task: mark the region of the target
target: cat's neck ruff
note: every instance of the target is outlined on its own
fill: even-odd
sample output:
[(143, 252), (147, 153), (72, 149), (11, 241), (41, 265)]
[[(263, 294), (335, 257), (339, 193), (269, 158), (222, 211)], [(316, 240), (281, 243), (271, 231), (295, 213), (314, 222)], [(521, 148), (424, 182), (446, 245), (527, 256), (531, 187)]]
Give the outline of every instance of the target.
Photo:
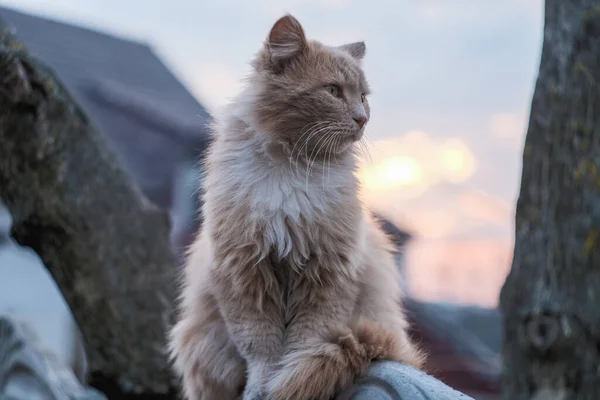
[(267, 134), (258, 131), (250, 116), (242, 112), (243, 108), (232, 109), (217, 135), (217, 140), (211, 157), (213, 166), (211, 176), (213, 186), (225, 199), (243, 202), (249, 206), (250, 214), (247, 218), (268, 225), (266, 232), (270, 243), (281, 258), (290, 252), (292, 240), (288, 227), (290, 222), (306, 228), (316, 222), (323, 223), (351, 203), (357, 201), (358, 184), (354, 171), (356, 161), (351, 153), (342, 159), (327, 161), (318, 160), (309, 166), (295, 163), (292, 157), (283, 158), (278, 154), (273, 155)]
[(329, 144), (325, 137), (321, 142), (317, 139), (317, 151), (326, 152), (318, 158), (314, 149), (307, 150), (305, 144), (301, 141), (295, 145), (287, 146), (276, 142), (273, 135), (261, 131), (255, 118), (253, 109), (257, 91), (252, 84), (238, 95), (234, 102), (230, 104), (224, 116), (228, 126), (223, 128), (221, 133), (227, 135), (235, 135), (239, 133), (231, 129), (233, 121), (238, 120), (244, 124), (247, 130), (244, 135), (244, 146), (247, 150), (241, 155), (245, 161), (249, 162), (258, 167), (264, 167), (264, 175), (274, 175), (279, 178), (292, 181), (297, 180), (316, 189), (320, 185), (321, 191), (333, 190), (356, 179), (354, 174), (357, 166), (357, 161), (354, 149), (350, 149), (343, 154), (327, 154), (325, 146)]

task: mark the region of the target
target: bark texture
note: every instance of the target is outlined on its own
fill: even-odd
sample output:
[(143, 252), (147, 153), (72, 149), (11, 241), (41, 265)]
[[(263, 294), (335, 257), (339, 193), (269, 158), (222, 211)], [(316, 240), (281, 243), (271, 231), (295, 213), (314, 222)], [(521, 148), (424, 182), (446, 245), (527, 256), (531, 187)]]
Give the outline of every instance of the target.
[(35, 250), (51, 273), (69, 305), (85, 339), (91, 374), (92, 383), (104, 390), (111, 399), (126, 393), (138, 394), (143, 398), (167, 398), (172, 395), (175, 384), (171, 375), (165, 351), (165, 333), (169, 322), (175, 290), (174, 281), (176, 266), (170, 246), (168, 217), (145, 200), (130, 178), (124, 173), (102, 137), (91, 125), (84, 113), (64, 87), (43, 64), (33, 58), (17, 40), (4, 23), (0, 22), (0, 197), (13, 216), (12, 234), (16, 241)]
[(531, 108), (530, 121), (524, 150), (521, 189), (517, 206), (515, 247), (512, 268), (502, 289), (500, 301), (505, 326), (503, 395), (505, 399), (600, 399), (600, 98), (600, 0), (546, 0), (544, 38), (540, 69)]

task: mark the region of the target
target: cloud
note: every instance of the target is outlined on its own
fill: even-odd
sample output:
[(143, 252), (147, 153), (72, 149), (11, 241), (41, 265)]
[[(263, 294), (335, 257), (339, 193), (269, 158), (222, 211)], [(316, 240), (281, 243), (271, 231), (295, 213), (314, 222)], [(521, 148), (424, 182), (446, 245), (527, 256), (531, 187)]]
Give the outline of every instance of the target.
[(367, 204), (372, 208), (401, 226), (415, 233), (417, 237), (426, 240), (462, 240), (479, 238), (506, 237), (512, 237), (514, 214), (514, 207), (503, 199), (463, 185), (437, 184), (419, 196), (411, 199), (401, 198), (397, 195), (373, 196), (367, 200)]
[[(374, 162), (361, 164), (365, 201), (401, 225), (409, 225), (419, 237), (415, 240), (414, 270), (431, 271), (415, 281), (417, 286), (423, 284), (431, 297), (436, 299), (436, 290), (449, 298), (473, 290), (487, 290), (485, 300), (495, 296), (498, 287), (485, 282), (507, 265), (506, 257), (499, 259), (500, 248), (508, 255), (514, 207), (520, 174), (522, 145), (530, 102), (539, 63), (543, 25), (543, 0), (510, 0), (492, 3), (475, 0), (376, 0), (366, 6), (361, 2), (346, 0), (261, 0), (257, 3), (228, 0), (172, 0), (166, 10), (162, 0), (147, 0), (141, 8), (138, 2), (83, 0), (0, 0), (3, 3), (150, 42), (199, 99), (213, 112), (239, 91), (247, 63), (258, 49), (276, 18), (289, 11), (300, 19), (309, 37), (334, 45), (356, 40), (365, 40), (368, 48), (365, 69), (374, 92), (371, 103), (373, 112), (368, 133), (376, 142), (369, 148)], [(455, 275), (442, 271), (443, 264), (455, 267)]]
[(484, 26), (491, 23), (492, 27), (499, 24), (505, 24), (507, 19), (515, 21), (522, 17), (528, 19), (539, 18), (540, 13), (543, 9), (543, 0), (508, 0), (492, 4), (485, 4), (478, 0), (461, 0), (462, 7), (457, 6), (458, 1), (427, 1), (415, 2), (413, 13), (419, 22), (429, 23), (433, 26), (438, 25), (454, 26), (455, 29), (462, 26), (469, 30), (468, 25), (475, 25)]
[(454, 138), (443, 141), (438, 148), (436, 153), (439, 172), (442, 177), (446, 180), (453, 183), (462, 183), (467, 181), (473, 174), (476, 168), (476, 164), (475, 157), (469, 147), (460, 139)]
[(238, 94), (242, 87), (242, 75), (231, 68), (225, 63), (215, 60), (205, 60), (195, 71), (194, 76), (190, 81), (192, 85), (192, 89), (195, 95), (202, 100), (203, 105), (207, 107), (211, 113), (218, 114), (220, 108)]
[(513, 208), (506, 200), (492, 196), (480, 190), (468, 190), (459, 194), (457, 199), (463, 209), (464, 213), (469, 215), (470, 217), (486, 223), (492, 223), (498, 225), (505, 226), (511, 220)]
[(396, 198), (412, 198), (422, 195), (428, 188), (441, 182), (464, 183), (473, 175), (477, 167), (477, 160), (467, 144), (462, 140), (455, 137), (440, 139), (434, 139), (428, 133), (420, 131), (412, 131), (396, 139), (375, 140), (370, 148), (370, 158), (364, 157), (359, 172), (359, 176), (363, 185), (363, 190), (366, 197), (379, 197), (383, 194), (393, 192)]
[(525, 133), (525, 119), (521, 116), (511, 113), (501, 113), (492, 115), (489, 122), (490, 130), (493, 136), (499, 139), (521, 139)]
[(414, 232), (421, 238), (433, 239), (468, 235), (474, 229), (483, 235), (507, 232), (509, 206), (500, 199), (494, 198), (484, 192), (471, 189), (468, 184), (478, 167), (478, 161), (467, 143), (458, 137), (435, 137), (423, 131), (411, 131), (397, 138), (375, 140), (370, 147), (370, 157), (363, 157), (358, 174), (362, 188), (362, 197), (368, 206)]
[(418, 7), (416, 11), (417, 17), (421, 20), (428, 22), (434, 23), (440, 21), (440, 19), (444, 17), (445, 11), (439, 3), (423, 2)]
[[(328, 45), (336, 46), (358, 41), (364, 41), (367, 36), (366, 32), (359, 27), (346, 28), (325, 26), (327, 27), (316, 27), (309, 32), (308, 34), (318, 38), (319, 41)], [(369, 43), (367, 43), (367, 53), (369, 50)]]
[(491, 307), (497, 306), (499, 292), (509, 270), (513, 249), (513, 243), (511, 239), (506, 237), (497, 237), (447, 241), (425, 241), (417, 239), (407, 248), (406, 259), (406, 270), (411, 296), (424, 300), (435, 301), (446, 301), (481, 305)]
[(300, 7), (306, 6), (310, 6), (335, 10), (339, 10), (344, 8), (350, 4), (352, 0), (262, 0), (260, 3), (267, 12), (271, 14), (289, 12)]
[(460, 222), (457, 214), (451, 212), (445, 207), (434, 207), (432, 208), (424, 208), (420, 209), (416, 208), (411, 209), (410, 215), (411, 225), (415, 226), (414, 230), (419, 237), (430, 239), (437, 239), (447, 237), (453, 234), (457, 229)]

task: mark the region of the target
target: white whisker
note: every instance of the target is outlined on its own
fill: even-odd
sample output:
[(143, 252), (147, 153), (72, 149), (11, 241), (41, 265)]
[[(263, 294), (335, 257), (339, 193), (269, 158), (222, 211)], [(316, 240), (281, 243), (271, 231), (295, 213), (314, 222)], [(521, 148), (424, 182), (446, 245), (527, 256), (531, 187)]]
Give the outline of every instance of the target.
[[(327, 190), (326, 189), (326, 176), (328, 181), (329, 177), (329, 170), (330, 164), (329, 162), (331, 154), (332, 149), (331, 146), (333, 143), (337, 138), (337, 137), (333, 131), (332, 133), (329, 137), (326, 143), (325, 152), (325, 156), (322, 165), (322, 181), (323, 191)], [(325, 168), (326, 164), (325, 159), (327, 159), (328, 160), (327, 165), (328, 166), (327, 173), (328, 171), (327, 177), (325, 173)]]
[[(291, 152), (290, 157), (290, 168), (293, 158), (294, 159), (295, 169), (296, 175), (298, 177), (300, 176), (298, 166), (299, 158), (303, 148), (308, 146), (309, 141), (315, 136), (321, 132), (331, 123), (327, 121), (321, 121), (317, 123), (306, 125), (310, 127), (300, 137), (296, 142)], [(307, 136), (306, 137), (302, 144), (298, 149), (297, 156), (294, 158), (293, 156), (294, 150), (299, 142), (300, 143), (303, 136)]]
[[(323, 139), (326, 135), (327, 131), (329, 130), (329, 126), (325, 126), (320, 128), (313, 133), (305, 142), (298, 153), (296, 160), (296, 169), (298, 166), (298, 160), (303, 147), (305, 151), (306, 173), (308, 178), (310, 171), (310, 159), (316, 147)], [(309, 158), (308, 151), (308, 143), (311, 139), (316, 137), (318, 135), (320, 136), (315, 144), (312, 152)]]
[[(327, 142), (322, 140), (330, 138), (327, 134), (323, 134), (321, 138), (319, 138), (312, 151), (308, 160), (306, 180), (306, 187), (308, 191), (308, 183), (310, 175), (311, 170), (317, 157), (320, 152), (323, 145), (323, 144)], [(313, 157), (314, 154), (314, 159)]]

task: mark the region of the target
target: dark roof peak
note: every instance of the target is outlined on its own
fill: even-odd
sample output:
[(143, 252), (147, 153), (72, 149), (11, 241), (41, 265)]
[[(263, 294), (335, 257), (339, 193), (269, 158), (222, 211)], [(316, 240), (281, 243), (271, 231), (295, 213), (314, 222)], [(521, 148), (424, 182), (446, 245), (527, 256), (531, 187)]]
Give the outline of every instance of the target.
[(147, 196), (160, 207), (170, 208), (173, 180), (181, 164), (196, 160), (207, 143), (209, 115), (199, 102), (147, 44), (137, 41), (121, 38), (91, 29), (0, 7), (0, 18), (15, 29), (17, 38), (22, 41), (29, 51), (55, 72), (56, 76), (67, 88), (82, 107), (95, 127), (107, 137), (123, 165)]
[(78, 30), (87, 35), (102, 37), (104, 40), (111, 39), (115, 41), (124, 42), (134, 45), (152, 49), (152, 47), (145, 41), (131, 37), (122, 36), (113, 32), (106, 31), (100, 26), (85, 25), (72, 20), (63, 19), (59, 16), (52, 15), (41, 13), (34, 11), (25, 11), (6, 6), (0, 5), (0, 17), (4, 17), (4, 14), (7, 14), (6, 22), (8, 22), (11, 26), (11, 17), (18, 16), (26, 18), (35, 18), (38, 22), (46, 25), (46, 28), (50, 28), (54, 27), (61, 28), (67, 27)]
[(392, 222), (379, 213), (373, 213), (374, 218), (379, 223), (381, 227), (385, 232), (392, 240), (395, 245), (400, 248), (405, 246), (409, 241), (413, 239), (413, 235), (405, 230), (399, 228)]

